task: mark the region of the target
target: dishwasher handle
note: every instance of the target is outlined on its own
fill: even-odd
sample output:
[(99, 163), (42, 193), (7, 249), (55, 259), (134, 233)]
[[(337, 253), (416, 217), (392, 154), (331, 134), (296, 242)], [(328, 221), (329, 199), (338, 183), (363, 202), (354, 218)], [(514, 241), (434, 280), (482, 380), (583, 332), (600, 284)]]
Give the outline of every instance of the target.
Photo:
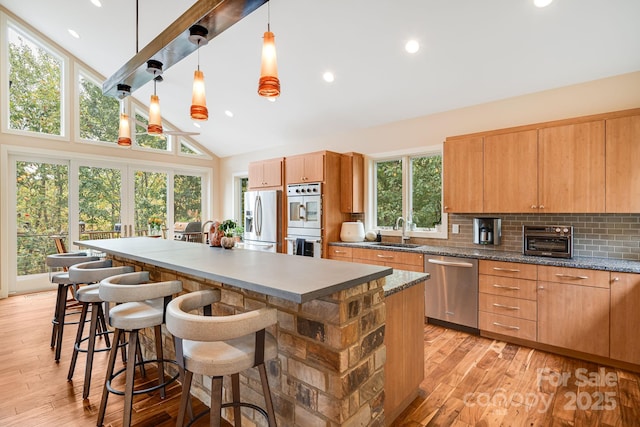
[(435, 259), (428, 259), (428, 262), (433, 264), (447, 266), (457, 267), (472, 268), (473, 264), (472, 263), (464, 262), (459, 262), (443, 261)]

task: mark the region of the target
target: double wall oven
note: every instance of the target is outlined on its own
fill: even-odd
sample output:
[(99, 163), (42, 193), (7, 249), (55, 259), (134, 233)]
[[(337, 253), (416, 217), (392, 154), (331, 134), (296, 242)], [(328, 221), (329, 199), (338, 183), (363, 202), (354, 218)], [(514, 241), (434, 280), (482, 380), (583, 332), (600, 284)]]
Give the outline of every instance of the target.
[(290, 255), (296, 255), (314, 257), (322, 257), (322, 183), (309, 183), (307, 184), (288, 184), (287, 189), (288, 208), (287, 210), (288, 232), (286, 239), (287, 245), (287, 253)]

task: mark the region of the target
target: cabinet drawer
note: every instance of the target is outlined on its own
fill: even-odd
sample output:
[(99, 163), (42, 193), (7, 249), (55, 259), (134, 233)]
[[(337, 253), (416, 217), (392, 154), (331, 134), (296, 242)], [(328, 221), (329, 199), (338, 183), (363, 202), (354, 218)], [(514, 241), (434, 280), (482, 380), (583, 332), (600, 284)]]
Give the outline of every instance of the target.
[(479, 274), (479, 291), (483, 293), (533, 300), (537, 300), (536, 286), (536, 282), (531, 280), (494, 276)]
[(479, 312), (479, 328), (482, 330), (515, 337), (532, 341), (536, 341), (536, 330), (537, 324), (535, 321), (520, 319), (502, 315), (484, 312)]
[(353, 248), (353, 253), (352, 251), (353, 258), (375, 261), (381, 261), (387, 263), (407, 264), (417, 266), (424, 266), (423, 259), (423, 255), (419, 253), (415, 253), (398, 251), (387, 251), (371, 249)]
[(328, 257), (332, 259), (337, 258), (335, 257), (346, 258), (352, 258), (352, 254), (353, 248), (349, 247), (335, 246), (329, 246), (328, 251), (329, 252)]
[(537, 266), (532, 264), (528, 264), (505, 262), (500, 261), (480, 260), (479, 265), (479, 273), (497, 276), (518, 278), (536, 280), (537, 278)]
[(536, 301), (481, 293), (479, 295), (479, 310), (490, 313), (499, 314), (512, 317), (535, 321), (537, 318), (537, 305)]
[(538, 266), (538, 280), (541, 281), (572, 284), (605, 288), (609, 289), (610, 283), (610, 273), (606, 271), (583, 269), (548, 266)]

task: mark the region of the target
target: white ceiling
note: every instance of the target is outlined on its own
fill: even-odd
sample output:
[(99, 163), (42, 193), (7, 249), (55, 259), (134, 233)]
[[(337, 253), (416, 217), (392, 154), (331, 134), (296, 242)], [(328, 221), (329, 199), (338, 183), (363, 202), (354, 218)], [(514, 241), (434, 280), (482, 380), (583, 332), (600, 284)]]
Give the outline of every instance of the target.
[[(271, 29), (275, 34), (282, 94), (274, 104), (257, 95), (262, 35), (266, 30), (267, 8), (266, 4), (215, 39), (200, 51), (201, 68), (205, 74), (209, 120), (203, 123), (197, 141), (220, 157), (283, 145), (302, 145), (306, 139), (346, 132), (519, 95), (640, 70), (640, 0), (556, 0), (549, 6), (540, 10), (529, 0), (275, 0), (271, 1)], [(0, 0), (1, 4), (107, 78), (135, 54), (135, 0), (102, 0), (103, 8), (97, 8), (88, 0)], [(158, 86), (163, 116), (183, 131), (196, 131), (189, 117), (192, 77), (198, 59), (193, 54), (164, 73), (165, 81)], [(139, 45), (141, 49), (194, 3), (194, 0), (139, 0)], [(412, 37), (422, 44), (418, 53), (412, 56), (403, 51), (404, 43)], [(153, 87), (149, 84), (132, 94), (146, 104)], [(331, 69), (337, 78), (333, 84), (323, 82), (322, 73)], [(70, 37), (68, 27), (80, 33), (80, 40)], [(234, 118), (227, 118), (225, 110), (233, 111)]]

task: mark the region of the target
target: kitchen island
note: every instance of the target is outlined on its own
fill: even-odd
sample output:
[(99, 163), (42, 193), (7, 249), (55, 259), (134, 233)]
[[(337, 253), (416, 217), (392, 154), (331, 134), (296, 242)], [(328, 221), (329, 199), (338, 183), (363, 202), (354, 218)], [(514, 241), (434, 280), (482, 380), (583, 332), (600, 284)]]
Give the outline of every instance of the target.
[[(280, 425), (384, 425), (385, 374), (384, 370), (387, 353), (385, 345), (385, 278), (393, 273), (392, 268), (235, 249), (227, 250), (194, 243), (140, 237), (135, 238), (83, 241), (74, 242), (79, 246), (103, 252), (118, 265), (133, 265), (136, 269), (149, 271), (153, 281), (181, 280), (185, 292), (213, 287), (221, 289), (222, 297), (215, 314), (229, 314), (270, 306), (278, 309), (278, 323), (271, 331), (278, 340), (278, 358), (266, 364)], [(247, 372), (242, 381), (243, 398), (259, 405), (263, 404), (256, 372)], [(394, 274), (393, 287), (386, 292), (395, 293), (409, 285), (422, 283), (429, 276), (411, 272), (411, 276)], [(208, 404), (208, 381), (195, 385), (192, 393)], [(263, 421), (259, 415), (254, 421), (261, 426)]]

